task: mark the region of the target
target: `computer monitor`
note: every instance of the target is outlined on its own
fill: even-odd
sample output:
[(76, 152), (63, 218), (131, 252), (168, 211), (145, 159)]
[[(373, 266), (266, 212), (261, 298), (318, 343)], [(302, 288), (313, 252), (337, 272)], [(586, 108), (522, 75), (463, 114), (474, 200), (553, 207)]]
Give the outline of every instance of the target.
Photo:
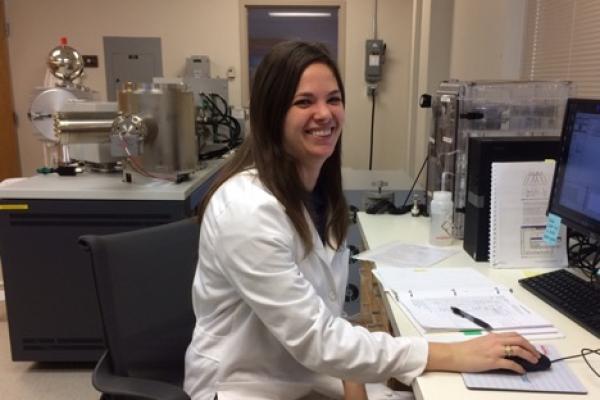
[[(553, 271), (519, 280), (519, 284), (600, 339), (600, 281), (595, 277), (598, 270), (600, 229), (600, 99), (568, 99), (566, 108), (561, 139), (561, 147), (552, 187), (548, 212), (559, 216), (564, 225), (584, 237), (569, 243), (569, 266), (581, 268), (581, 273), (571, 273), (563, 269)], [(581, 279), (580, 274), (587, 275), (587, 279)]]
[(598, 244), (600, 237), (600, 99), (569, 99), (566, 106), (561, 143), (561, 148), (554, 178), (548, 212), (560, 216), (563, 223), (568, 227), (591, 238)]

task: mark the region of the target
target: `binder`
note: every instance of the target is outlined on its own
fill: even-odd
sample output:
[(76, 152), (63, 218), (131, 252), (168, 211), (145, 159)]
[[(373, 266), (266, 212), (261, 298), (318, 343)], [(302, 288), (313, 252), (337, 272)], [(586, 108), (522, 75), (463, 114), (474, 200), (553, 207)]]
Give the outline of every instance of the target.
[(490, 209), (491, 172), (492, 162), (511, 162), (540, 161), (557, 158), (560, 151), (560, 137), (516, 136), (496, 137), (470, 137), (468, 144), (467, 193), (465, 212), (463, 249), (476, 261), (489, 261), (489, 231)]
[(555, 166), (555, 162), (551, 161), (492, 163), (489, 247), (489, 258), (492, 266), (498, 268), (541, 267), (563, 267), (567, 265), (566, 239), (566, 227), (562, 227), (557, 244), (553, 246), (543, 242), (543, 236), (547, 219), (546, 215)]
[(512, 294), (510, 289), (491, 281), (473, 268), (410, 268), (378, 267), (373, 272), (385, 290), (391, 293), (400, 306), (409, 314), (422, 332), (454, 332), (468, 330), (481, 330), (481, 327), (468, 320), (452, 313), (450, 306), (456, 307), (490, 324), (495, 331), (527, 329), (536, 329), (556, 333), (556, 328), (549, 322), (518, 301)]

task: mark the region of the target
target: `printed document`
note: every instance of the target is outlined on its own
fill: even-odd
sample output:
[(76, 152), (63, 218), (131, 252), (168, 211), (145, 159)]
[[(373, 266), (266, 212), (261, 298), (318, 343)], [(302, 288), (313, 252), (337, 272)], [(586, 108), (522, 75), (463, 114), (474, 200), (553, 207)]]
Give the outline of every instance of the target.
[(457, 249), (443, 249), (430, 246), (407, 244), (399, 242), (392, 242), (371, 250), (367, 250), (353, 257), (356, 259), (370, 261), (383, 265), (401, 267), (426, 267), (436, 264), (457, 252)]

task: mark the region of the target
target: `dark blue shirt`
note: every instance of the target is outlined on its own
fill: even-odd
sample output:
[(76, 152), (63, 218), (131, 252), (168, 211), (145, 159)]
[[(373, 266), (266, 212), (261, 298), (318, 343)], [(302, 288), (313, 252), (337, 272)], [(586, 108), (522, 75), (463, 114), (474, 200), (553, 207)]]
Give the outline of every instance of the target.
[(309, 195), (309, 202), (307, 206), (309, 213), (317, 231), (322, 242), (324, 243), (327, 221), (327, 200), (323, 188), (318, 183), (315, 188)]

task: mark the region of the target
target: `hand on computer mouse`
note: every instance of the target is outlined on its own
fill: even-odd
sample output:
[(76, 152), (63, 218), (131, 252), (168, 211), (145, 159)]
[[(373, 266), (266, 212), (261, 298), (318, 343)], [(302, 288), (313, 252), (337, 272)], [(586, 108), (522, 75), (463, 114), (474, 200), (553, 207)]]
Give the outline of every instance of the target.
[(525, 359), (515, 356), (506, 357), (506, 359), (513, 361), (522, 366), (525, 371), (528, 372), (543, 371), (551, 368), (551, 362), (547, 356), (542, 353), (537, 363), (533, 364)]
[(493, 370), (508, 370), (522, 374), (526, 372), (523, 366), (514, 361), (507, 359), (507, 357), (518, 357), (526, 359), (533, 364), (539, 360), (540, 353), (533, 345), (519, 334), (512, 332), (506, 333), (492, 333), (473, 339), (461, 342), (449, 343), (429, 343), (429, 353), (426, 371), (433, 371), (481, 372)]

